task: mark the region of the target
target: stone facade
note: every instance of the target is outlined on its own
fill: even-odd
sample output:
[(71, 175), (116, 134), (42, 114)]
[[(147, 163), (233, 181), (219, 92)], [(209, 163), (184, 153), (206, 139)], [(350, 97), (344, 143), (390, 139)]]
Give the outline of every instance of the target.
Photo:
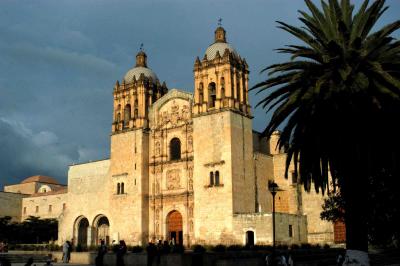
[(18, 193), (6, 192), (0, 192), (0, 217), (8, 216), (11, 217), (12, 221), (19, 221), (21, 220), (22, 200), (23, 198), (27, 196), (28, 195)]
[[(136, 57), (136, 66), (129, 70), (121, 82), (117, 81), (113, 93), (114, 100), (110, 159), (70, 166), (68, 174), (68, 190), (47, 192), (22, 199), (22, 220), (32, 212), (43, 217), (53, 217), (59, 220), (59, 242), (72, 239), (75, 244), (93, 245), (104, 239), (109, 243), (123, 239), (129, 245), (145, 244), (149, 241), (174, 239), (174, 241), (185, 245), (202, 244), (272, 244), (272, 195), (267, 189), (269, 182), (275, 181), (281, 189), (276, 196), (276, 234), (278, 243), (333, 242), (333, 224), (319, 220), (323, 196), (313, 193), (306, 194), (294, 176), (284, 179), (286, 153), (276, 149), (279, 132), (275, 134), (268, 140), (252, 130), (252, 119), (248, 93), (248, 64), (227, 42), (225, 30), (220, 26), (215, 32), (215, 42), (208, 47), (203, 59), (196, 58), (194, 66), (194, 94), (174, 89), (168, 91), (166, 84), (161, 84), (153, 71), (147, 67), (147, 55), (141, 50)], [(29, 190), (20, 188), (20, 192)]]

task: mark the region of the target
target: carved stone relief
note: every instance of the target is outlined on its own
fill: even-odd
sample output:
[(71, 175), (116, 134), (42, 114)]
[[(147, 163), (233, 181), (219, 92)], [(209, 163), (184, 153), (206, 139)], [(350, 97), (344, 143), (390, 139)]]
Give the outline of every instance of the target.
[(160, 127), (165, 125), (171, 122), (171, 126), (175, 126), (179, 124), (181, 122), (185, 122), (189, 120), (190, 120), (190, 110), (188, 105), (183, 105), (181, 110), (180, 111), (180, 106), (174, 101), (173, 101), (169, 111), (164, 111), (159, 113), (157, 121), (158, 121), (157, 126)]
[(180, 170), (178, 169), (172, 169), (174, 170), (169, 170), (167, 173), (167, 189), (170, 190), (178, 189), (181, 187), (180, 184)]

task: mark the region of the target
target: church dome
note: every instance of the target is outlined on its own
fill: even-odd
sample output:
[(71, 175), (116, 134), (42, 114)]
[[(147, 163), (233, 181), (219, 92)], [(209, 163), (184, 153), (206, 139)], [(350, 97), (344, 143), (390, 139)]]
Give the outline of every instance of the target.
[(213, 60), (215, 57), (218, 51), (221, 57), (224, 53), (227, 48), (229, 51), (230, 52), (236, 55), (237, 55), (236, 51), (235, 50), (230, 44), (221, 42), (217, 42), (215, 43), (214, 43), (208, 47), (205, 53), (207, 57), (208, 60)]
[(156, 75), (150, 68), (139, 66), (140, 67), (135, 67), (131, 69), (125, 74), (124, 78), (125, 82), (132, 82), (134, 78), (135, 78), (137, 81), (142, 73), (145, 77), (150, 78), (155, 82), (158, 79)]
[(21, 184), (33, 182), (37, 182), (53, 184), (59, 184), (59, 182), (53, 178), (51, 177), (39, 175), (35, 175), (27, 178), (22, 181), (21, 180)]
[(219, 52), (220, 56), (223, 56), (226, 49), (228, 49), (228, 51), (236, 56), (238, 56), (237, 52), (235, 50), (226, 40), (226, 32), (224, 28), (220, 26), (215, 30), (215, 42), (209, 46), (206, 50), (205, 55), (207, 56), (207, 60), (213, 60), (218, 52)]
[(136, 63), (135, 67), (131, 69), (125, 74), (124, 79), (127, 83), (131, 82), (135, 79), (138, 80), (142, 74), (147, 78), (151, 78), (154, 83), (158, 80), (157, 76), (156, 75), (151, 69), (147, 67), (147, 56), (145, 52), (141, 50), (136, 56)]

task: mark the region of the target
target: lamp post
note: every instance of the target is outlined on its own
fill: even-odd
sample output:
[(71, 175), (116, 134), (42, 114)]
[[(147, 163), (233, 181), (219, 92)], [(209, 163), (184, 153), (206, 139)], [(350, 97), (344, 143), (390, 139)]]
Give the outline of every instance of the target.
[[(272, 258), (273, 264), (275, 261), (275, 250), (276, 246), (275, 239), (275, 196), (279, 189), (278, 185), (274, 182), (270, 182), (268, 185), (268, 188), (272, 195), (273, 202), (272, 215), (273, 225), (273, 243)], [(275, 265), (274, 263), (273, 265)]]

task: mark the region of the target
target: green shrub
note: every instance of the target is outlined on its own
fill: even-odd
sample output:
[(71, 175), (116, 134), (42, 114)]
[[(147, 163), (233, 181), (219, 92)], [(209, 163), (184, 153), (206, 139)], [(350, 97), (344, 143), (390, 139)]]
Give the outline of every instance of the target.
[(304, 244), (301, 244), (301, 249), (311, 249), (312, 248), (311, 244), (306, 243), (302, 243)]
[(231, 245), (227, 247), (227, 250), (230, 251), (240, 251), (245, 249), (249, 247), (246, 246), (244, 247), (245, 246), (237, 245)]
[(206, 250), (206, 248), (201, 245), (194, 245), (193, 247), (192, 245), (193, 252), (198, 253), (204, 253)]
[(226, 250), (226, 246), (221, 244), (217, 245), (212, 248), (212, 251), (217, 252), (225, 252)]
[(330, 245), (328, 244), (324, 244), (323, 248), (326, 249), (330, 249)]
[(132, 252), (133, 253), (140, 253), (144, 251), (142, 250), (144, 250), (142, 246), (136, 245), (137, 246), (128, 247), (128, 250)]
[(298, 249), (301, 247), (297, 244), (292, 244), (290, 247), (290, 249), (294, 250), (292, 249)]
[(88, 251), (88, 247), (85, 245), (78, 244), (76, 247), (75, 251), (78, 252), (84, 252)]

